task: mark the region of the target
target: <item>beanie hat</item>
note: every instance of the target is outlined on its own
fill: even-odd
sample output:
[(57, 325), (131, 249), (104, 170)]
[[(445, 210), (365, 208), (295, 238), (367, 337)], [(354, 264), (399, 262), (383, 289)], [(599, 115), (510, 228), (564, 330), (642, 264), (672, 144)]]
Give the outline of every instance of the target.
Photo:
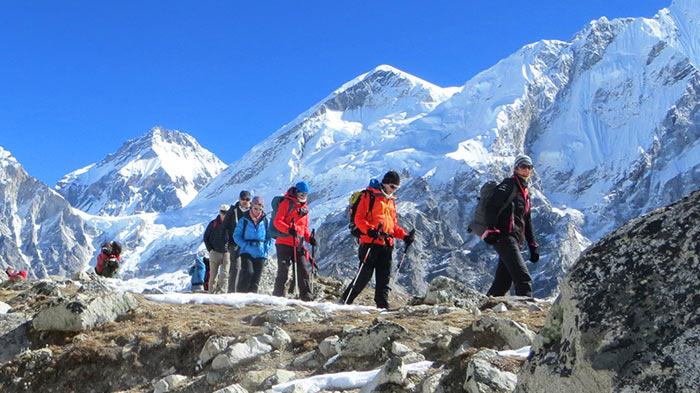
[(400, 177), (398, 173), (392, 170), (392, 171), (387, 172), (384, 176), (382, 180), (382, 184), (394, 184), (399, 185), (400, 183)]
[(304, 181), (299, 181), (301, 182), (296, 183), (295, 187), (297, 191), (297, 192), (308, 193), (310, 190), (308, 183)]
[(532, 160), (529, 156), (522, 154), (517, 156), (514, 162), (513, 169), (517, 168), (520, 164), (525, 163), (530, 164), (528, 165), (533, 165), (533, 161)]
[(220, 207), (220, 212), (224, 212), (224, 213), (228, 211), (229, 206), (226, 204), (222, 204)]
[(252, 205), (255, 205), (264, 206), (264, 201), (262, 197), (260, 196), (255, 196), (252, 200)]
[(239, 195), (239, 199), (245, 199), (243, 198), (250, 199), (251, 197), (251, 193), (248, 191), (245, 190), (241, 191)]

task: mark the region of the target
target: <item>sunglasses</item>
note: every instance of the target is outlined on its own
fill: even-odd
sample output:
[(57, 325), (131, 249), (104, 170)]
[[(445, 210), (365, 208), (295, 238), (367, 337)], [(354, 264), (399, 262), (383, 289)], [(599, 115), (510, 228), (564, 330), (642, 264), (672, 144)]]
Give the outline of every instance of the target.
[(262, 211), (263, 209), (262, 207), (254, 206), (256, 207), (252, 207), (252, 210), (258, 211)]
[(246, 202), (252, 200), (249, 198), (240, 198), (240, 201), (242, 201)]
[(532, 170), (533, 168), (533, 166), (528, 164), (520, 164), (518, 167), (518, 168), (523, 169)]
[(397, 190), (400, 186), (395, 184), (387, 184), (387, 186), (391, 188), (393, 190)]

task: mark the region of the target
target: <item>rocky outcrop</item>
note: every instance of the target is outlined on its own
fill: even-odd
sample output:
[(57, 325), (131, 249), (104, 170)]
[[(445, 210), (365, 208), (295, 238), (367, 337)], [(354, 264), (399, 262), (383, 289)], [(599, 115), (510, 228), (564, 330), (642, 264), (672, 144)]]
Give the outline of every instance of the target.
[(700, 334), (700, 239), (700, 190), (678, 202), (631, 221), (590, 248), (580, 259), (560, 287), (561, 295), (553, 307), (545, 327), (537, 338), (532, 357), (522, 369), (516, 391), (520, 393), (549, 392), (695, 392), (700, 384), (700, 364), (697, 353), (697, 345)]
[(474, 307), (478, 308), (486, 302), (487, 297), (462, 283), (445, 276), (438, 276), (430, 282), (424, 301), (427, 304), (439, 304), (446, 303), (460, 307), (466, 308), (470, 308)]
[(115, 321), (119, 317), (138, 305), (138, 301), (132, 294), (125, 292), (115, 292), (98, 294), (89, 296), (85, 295), (76, 295), (67, 300), (62, 301), (58, 304), (40, 311), (32, 320), (33, 327), (38, 331), (71, 331), (76, 332), (87, 329), (109, 322)]

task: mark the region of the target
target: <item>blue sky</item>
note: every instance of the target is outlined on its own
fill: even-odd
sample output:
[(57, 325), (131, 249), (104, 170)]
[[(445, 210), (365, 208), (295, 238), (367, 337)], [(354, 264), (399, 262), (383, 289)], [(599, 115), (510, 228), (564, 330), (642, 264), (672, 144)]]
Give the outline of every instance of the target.
[(599, 17), (652, 17), (659, 9), (669, 6), (672, 0), (515, 1), (511, 0), (473, 1), (356, 1), (352, 2), (306, 1), (104, 1), (3, 1), (0, 8), (0, 146), (10, 151), (31, 175), (53, 186), (64, 174), (98, 161), (117, 150), (126, 140), (145, 134), (154, 125), (189, 133), (228, 164), (237, 160), (252, 147), (347, 81), (381, 64), (388, 64), (440, 86), (458, 86), (526, 44), (543, 39), (570, 40), (586, 23)]

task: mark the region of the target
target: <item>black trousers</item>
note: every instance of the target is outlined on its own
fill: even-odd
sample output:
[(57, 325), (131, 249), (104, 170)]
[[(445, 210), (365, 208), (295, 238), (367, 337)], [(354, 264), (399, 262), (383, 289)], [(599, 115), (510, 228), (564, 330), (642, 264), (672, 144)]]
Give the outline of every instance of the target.
[(237, 287), (237, 292), (250, 293), (257, 293), (263, 270), (266, 259), (264, 258), (254, 258), (249, 254), (240, 254), (241, 267), (239, 274), (239, 279)]
[(362, 243), (358, 249), (358, 256), (360, 261), (359, 270), (359, 274), (354, 285), (350, 284), (345, 290), (342, 296), (341, 301), (347, 300), (346, 304), (352, 304), (355, 299), (361, 292), (371, 279), (374, 272), (376, 285), (374, 299), (375, 303), (378, 308), (389, 308), (388, 298), (390, 289), (388, 285), (390, 281), (393, 246), (381, 245)]
[(240, 280), (241, 259), (239, 253), (239, 247), (235, 244), (230, 244), (229, 247), (230, 262), (229, 271), (229, 281), (227, 291), (229, 293), (240, 291), (238, 288), (238, 283)]
[[(277, 251), (278, 265), (277, 273), (275, 281), (273, 295), (275, 296), (284, 297), (286, 293), (286, 285), (289, 273), (289, 266), (294, 264), (294, 247), (286, 245), (278, 244), (276, 246)], [(310, 287), (311, 268), (310, 264), (306, 262), (306, 256), (303, 247), (297, 247), (296, 254), (296, 283), (299, 289), (299, 296), (301, 300), (308, 301), (313, 300)]]
[(489, 296), (504, 296), (513, 284), (516, 296), (532, 296), (532, 280), (525, 262), (521, 254), (518, 242), (514, 237), (508, 236), (502, 236), (494, 246), (494, 248), (499, 256), (499, 261), (494, 280), (491, 287), (486, 294)]

